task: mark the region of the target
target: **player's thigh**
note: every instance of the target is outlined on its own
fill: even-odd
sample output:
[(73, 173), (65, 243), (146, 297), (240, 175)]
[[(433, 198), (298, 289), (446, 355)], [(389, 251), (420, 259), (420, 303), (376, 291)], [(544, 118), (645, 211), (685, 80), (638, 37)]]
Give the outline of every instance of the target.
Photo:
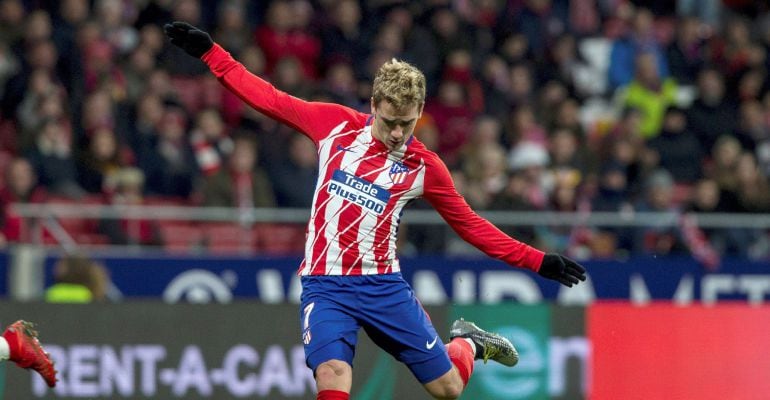
[(393, 291), (386, 296), (380, 296), (377, 300), (379, 307), (362, 307), (363, 321), (363, 326), (369, 336), (375, 343), (407, 366), (419, 381), (424, 384), (439, 378), (452, 368), (444, 345), (428, 316), (410, 288), (406, 286), (404, 290)]
[(316, 296), (303, 294), (300, 309), (300, 324), (302, 332), (302, 338), (307, 366), (315, 372), (320, 364), (330, 360), (340, 360), (352, 366), (357, 342), (357, 334), (360, 326), (346, 306), (328, 298), (328, 296)]

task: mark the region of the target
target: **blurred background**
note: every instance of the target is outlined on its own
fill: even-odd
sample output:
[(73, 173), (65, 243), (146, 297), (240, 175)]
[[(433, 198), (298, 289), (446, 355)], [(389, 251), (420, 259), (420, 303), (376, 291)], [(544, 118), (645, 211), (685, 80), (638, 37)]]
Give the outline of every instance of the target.
[[(463, 399), (765, 399), (770, 390), (770, 311), (765, 304), (770, 281), (770, 1), (733, 0), (630, 1), (626, 0), (222, 0), (0, 0), (0, 321), (4, 326), (21, 317), (35, 321), (62, 374), (58, 388), (49, 391), (37, 378), (7, 365), (0, 369), (2, 398), (269, 398), (314, 398), (312, 374), (304, 365), (298, 322), (299, 266), (317, 171), (317, 156), (312, 141), (254, 111), (220, 86), (204, 65), (164, 40), (162, 24), (181, 19), (206, 30), (251, 71), (292, 95), (312, 101), (336, 102), (368, 113), (372, 75), (383, 62), (395, 56), (417, 65), (428, 77), (428, 101), (414, 134), (448, 164), (457, 187), (472, 207), (516, 239), (578, 259), (589, 268), (589, 281), (569, 290), (487, 258), (458, 238), (425, 202), (411, 203), (399, 231), (399, 249), (405, 274), (441, 332), (459, 315), (506, 334), (519, 348), (522, 362), (514, 370), (479, 364)], [(405, 369), (361, 336), (353, 399), (422, 398), (426, 396)]]

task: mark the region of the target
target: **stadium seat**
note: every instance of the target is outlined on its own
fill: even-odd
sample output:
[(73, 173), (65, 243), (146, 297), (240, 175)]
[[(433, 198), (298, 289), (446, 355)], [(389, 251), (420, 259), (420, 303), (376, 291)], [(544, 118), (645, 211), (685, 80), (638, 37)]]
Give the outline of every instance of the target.
[(257, 234), (259, 251), (268, 254), (279, 254), (283, 255), (292, 254), (303, 254), (305, 243), (305, 226), (296, 224), (257, 224), (254, 229)]
[(165, 251), (180, 253), (185, 253), (194, 251), (202, 245), (204, 240), (202, 229), (198, 226), (187, 222), (169, 221), (159, 221), (159, 228)]
[(208, 250), (213, 253), (222, 254), (242, 254), (253, 253), (255, 250), (255, 236), (252, 230), (233, 223), (206, 223), (203, 228)]

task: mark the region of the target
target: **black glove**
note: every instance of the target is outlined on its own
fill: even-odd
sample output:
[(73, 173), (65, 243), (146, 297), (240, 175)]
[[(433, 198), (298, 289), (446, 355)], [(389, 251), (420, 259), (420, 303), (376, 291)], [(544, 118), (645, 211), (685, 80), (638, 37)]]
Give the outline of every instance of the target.
[(546, 278), (557, 281), (564, 285), (571, 287), (575, 284), (586, 280), (586, 269), (576, 262), (564, 256), (553, 253), (546, 253), (541, 264), (538, 274)]
[(171, 43), (179, 47), (193, 57), (199, 58), (209, 50), (214, 44), (209, 34), (185, 22), (176, 21), (172, 23), (163, 25), (165, 33), (170, 39)]

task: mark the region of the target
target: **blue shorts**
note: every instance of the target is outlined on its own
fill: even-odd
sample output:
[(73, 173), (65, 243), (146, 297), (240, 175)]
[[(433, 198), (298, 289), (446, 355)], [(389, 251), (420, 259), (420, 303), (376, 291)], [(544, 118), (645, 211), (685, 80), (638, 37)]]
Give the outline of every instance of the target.
[(427, 383), (443, 375), (451, 369), (451, 364), (444, 345), (423, 308), (400, 273), (381, 275), (343, 276), (303, 276), (300, 315), (300, 321), (307, 365), (314, 371), (320, 363), (333, 359), (345, 361), (352, 366), (359, 327), (363, 328), (374, 343), (405, 364), (421, 383)]

